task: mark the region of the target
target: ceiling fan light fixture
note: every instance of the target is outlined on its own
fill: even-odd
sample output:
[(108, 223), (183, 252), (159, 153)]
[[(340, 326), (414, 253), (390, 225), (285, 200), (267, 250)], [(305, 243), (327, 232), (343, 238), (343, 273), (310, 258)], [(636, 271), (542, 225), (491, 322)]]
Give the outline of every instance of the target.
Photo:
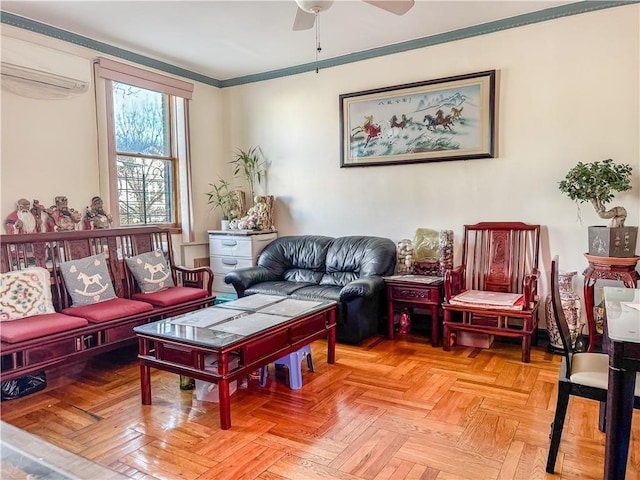
[(317, 14), (328, 9), (334, 2), (333, 0), (295, 0), (295, 1), (299, 8), (306, 12), (310, 13)]

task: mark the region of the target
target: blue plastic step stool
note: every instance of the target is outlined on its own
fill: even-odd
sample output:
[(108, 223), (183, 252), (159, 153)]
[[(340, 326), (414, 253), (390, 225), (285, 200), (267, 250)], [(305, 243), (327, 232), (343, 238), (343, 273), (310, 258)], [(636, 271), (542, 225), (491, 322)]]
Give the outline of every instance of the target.
[[(298, 350), (282, 357), (273, 362), (276, 366), (281, 365), (285, 365), (288, 367), (289, 375), (289, 387), (294, 390), (302, 388), (302, 382), (301, 363), (302, 359), (306, 357), (309, 371), (313, 372), (314, 370), (310, 345), (306, 345)], [(268, 374), (268, 365), (264, 365), (260, 370), (260, 378), (259, 385), (263, 388), (266, 384), (266, 378)]]

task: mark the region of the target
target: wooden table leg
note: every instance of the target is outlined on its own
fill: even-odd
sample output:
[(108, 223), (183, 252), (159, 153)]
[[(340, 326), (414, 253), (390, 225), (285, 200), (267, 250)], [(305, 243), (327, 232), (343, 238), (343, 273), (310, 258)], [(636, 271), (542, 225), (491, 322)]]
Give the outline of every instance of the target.
[[(146, 361), (139, 359), (140, 368), (141, 390), (142, 405), (149, 405), (152, 403), (151, 396), (150, 371), (150, 367), (146, 365)], [(149, 343), (146, 339), (138, 338), (139, 350), (139, 355), (149, 355), (150, 351)]]
[(229, 388), (229, 381), (223, 378), (217, 384), (219, 396), (220, 420), (221, 429), (226, 430), (230, 429), (231, 425), (230, 399)]
[(432, 347), (440, 347), (439, 319), (439, 309), (438, 305), (434, 305), (431, 309), (432, 322), (431, 331), (431, 339)]
[(388, 315), (388, 338), (392, 340), (394, 339), (394, 333), (395, 328), (394, 321), (394, 307), (392, 289), (389, 285), (387, 288), (387, 295), (388, 301), (387, 299)]
[(335, 308), (328, 311), (329, 319), (329, 324), (334, 326), (329, 330), (328, 339), (328, 350), (327, 363), (331, 364), (335, 363), (335, 357), (336, 335), (336, 331), (335, 327), (336, 319), (336, 310)]
[(150, 368), (145, 364), (143, 360), (140, 360), (140, 369), (141, 389), (142, 405), (149, 405), (152, 403), (151, 396), (150, 372)]

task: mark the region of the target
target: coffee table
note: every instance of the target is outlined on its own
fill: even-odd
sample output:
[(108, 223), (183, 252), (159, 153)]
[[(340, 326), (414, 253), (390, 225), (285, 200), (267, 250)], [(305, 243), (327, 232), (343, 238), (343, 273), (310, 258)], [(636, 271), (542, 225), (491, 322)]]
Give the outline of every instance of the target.
[[(223, 431), (231, 427), (229, 383), (246, 376), (263, 366), (320, 338), (328, 337), (328, 364), (334, 364), (335, 358), (336, 301), (323, 302), (289, 299), (285, 297), (269, 295), (252, 295), (236, 300), (133, 328), (139, 340), (139, 356), (141, 379), (141, 396), (143, 405), (151, 405), (151, 392), (150, 371), (151, 367), (217, 384), (219, 391), (220, 424)], [(214, 354), (217, 358), (217, 369), (206, 369), (206, 357)], [(232, 369), (230, 359), (234, 360)]]

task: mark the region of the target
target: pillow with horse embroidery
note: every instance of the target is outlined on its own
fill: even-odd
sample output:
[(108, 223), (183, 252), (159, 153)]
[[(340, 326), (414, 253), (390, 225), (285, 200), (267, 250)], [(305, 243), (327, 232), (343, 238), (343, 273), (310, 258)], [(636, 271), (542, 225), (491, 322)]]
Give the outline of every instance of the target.
[(127, 265), (131, 271), (142, 293), (151, 293), (166, 289), (175, 286), (163, 252), (159, 250), (155, 251), (146, 253), (129, 258), (125, 258)]
[(96, 303), (111, 299), (116, 298), (115, 293), (108, 270), (104, 252), (93, 256), (76, 260), (61, 263), (60, 268), (66, 288), (72, 300), (72, 306), (82, 306)]
[(0, 274), (0, 321), (21, 319), (30, 316), (53, 313), (55, 312), (52, 302), (52, 297), (49, 270), (39, 267), (33, 267), (27, 269)]

